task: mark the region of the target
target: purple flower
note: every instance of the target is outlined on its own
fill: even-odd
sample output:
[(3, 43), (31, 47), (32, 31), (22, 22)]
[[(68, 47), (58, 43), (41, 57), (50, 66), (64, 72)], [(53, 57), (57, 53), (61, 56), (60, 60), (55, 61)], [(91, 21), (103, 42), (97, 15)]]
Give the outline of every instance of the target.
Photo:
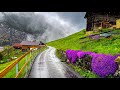
[(80, 50), (77, 51), (73, 50), (67, 50), (66, 53), (67, 58), (73, 63), (77, 60), (78, 56), (77, 58), (77, 54)]
[(116, 62), (115, 63), (115, 59), (119, 56), (120, 56), (120, 54), (114, 56), (110, 55), (101, 54), (97, 54), (93, 52), (84, 52), (80, 50), (67, 50), (66, 53), (67, 58), (71, 61), (70, 62), (74, 63), (75, 61), (76, 63), (77, 58), (82, 58), (87, 54), (91, 56), (92, 58), (91, 69), (92, 67), (92, 72), (97, 74), (98, 76), (102, 77), (106, 77), (110, 75), (113, 75), (116, 71), (118, 68), (118, 66)]
[(93, 57), (96, 55), (96, 54), (97, 53), (92, 52), (94, 53), (88, 54)]
[(77, 59), (77, 51), (72, 51), (72, 58), (71, 62), (74, 63)]
[(95, 53), (91, 52), (81, 52), (83, 51), (77, 53), (78, 58), (81, 58), (84, 57), (86, 54), (91, 55)]
[(101, 77), (105, 77), (109, 75), (113, 75), (116, 71), (118, 69), (118, 65), (116, 64), (114, 60), (115, 60), (116, 57), (114, 56), (102, 54), (94, 54), (92, 61), (91, 68), (92, 66), (92, 72), (93, 72), (100, 76)]
[(99, 39), (100, 37), (100, 35), (99, 35), (92, 36), (92, 39)]
[(71, 54), (72, 50), (67, 50), (66, 53), (67, 58), (68, 58), (70, 61), (72, 57)]
[(80, 58), (84, 57), (85, 53), (83, 52), (78, 52), (77, 54), (78, 58)]

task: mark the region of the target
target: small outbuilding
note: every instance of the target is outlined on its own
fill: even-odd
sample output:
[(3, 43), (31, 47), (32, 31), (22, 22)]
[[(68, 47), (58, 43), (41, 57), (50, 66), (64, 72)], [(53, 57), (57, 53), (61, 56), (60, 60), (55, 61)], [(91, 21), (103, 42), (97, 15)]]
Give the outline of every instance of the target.
[(34, 48), (40, 48), (47, 45), (45, 45), (45, 44), (41, 42), (31, 41), (23, 41), (20, 43), (16, 43), (12, 46), (16, 49), (20, 49), (24, 51), (25, 50), (30, 50)]
[(88, 12), (84, 15), (86, 16), (84, 17), (87, 21), (86, 31), (93, 31), (100, 30), (106, 28), (108, 28), (113, 29), (120, 28), (120, 12)]
[(31, 41), (23, 41), (20, 43), (22, 46), (22, 50), (24, 50), (29, 49), (29, 50), (33, 48), (39, 48), (40, 47), (39, 42)]
[(16, 43), (12, 45), (15, 49), (21, 49), (22, 47), (23, 46), (19, 43)]

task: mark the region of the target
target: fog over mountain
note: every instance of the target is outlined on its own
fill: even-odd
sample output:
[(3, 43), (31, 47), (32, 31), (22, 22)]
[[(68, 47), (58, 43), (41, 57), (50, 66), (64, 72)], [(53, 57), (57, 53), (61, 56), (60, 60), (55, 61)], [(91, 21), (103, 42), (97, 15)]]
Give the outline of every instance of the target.
[(0, 15), (0, 22), (4, 22), (11, 28), (13, 28), (19, 31), (23, 31), (23, 32), (27, 33), (27, 40), (34, 40), (34, 39), (38, 41), (48, 42), (51, 41), (62, 38), (79, 31), (85, 28), (86, 26), (86, 20), (84, 18), (85, 12), (1, 12)]

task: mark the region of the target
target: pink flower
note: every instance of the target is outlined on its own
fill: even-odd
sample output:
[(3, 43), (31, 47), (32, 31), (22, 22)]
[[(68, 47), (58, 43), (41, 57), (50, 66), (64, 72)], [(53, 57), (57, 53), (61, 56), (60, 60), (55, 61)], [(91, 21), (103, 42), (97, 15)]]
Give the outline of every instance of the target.
[(71, 60), (67, 59), (67, 63), (70, 63), (70, 61)]

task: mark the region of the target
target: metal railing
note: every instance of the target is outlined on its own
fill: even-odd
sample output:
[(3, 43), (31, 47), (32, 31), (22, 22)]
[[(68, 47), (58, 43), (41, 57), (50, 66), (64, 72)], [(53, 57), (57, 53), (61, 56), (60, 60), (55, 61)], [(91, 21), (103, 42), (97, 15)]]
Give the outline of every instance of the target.
[[(21, 76), (21, 78), (25, 77), (30, 69), (32, 64), (32, 63), (37, 55), (40, 51), (42, 49), (36, 49), (38, 50), (33, 49), (31, 50), (30, 50), (20, 57), (5, 68), (1, 71), (0, 72), (0, 78), (4, 78), (9, 72), (13, 72), (11, 73), (16, 75), (15, 76), (15, 77), (12, 77), (13, 78), (19, 78), (21, 73), (24, 71), (25, 74)], [(12, 78), (11, 77), (12, 76), (13, 76), (15, 75), (11, 75), (10, 74), (8, 78)], [(19, 62), (24, 63), (20, 65), (19, 63), (21, 63)], [(16, 68), (13, 70), (11, 69)]]

